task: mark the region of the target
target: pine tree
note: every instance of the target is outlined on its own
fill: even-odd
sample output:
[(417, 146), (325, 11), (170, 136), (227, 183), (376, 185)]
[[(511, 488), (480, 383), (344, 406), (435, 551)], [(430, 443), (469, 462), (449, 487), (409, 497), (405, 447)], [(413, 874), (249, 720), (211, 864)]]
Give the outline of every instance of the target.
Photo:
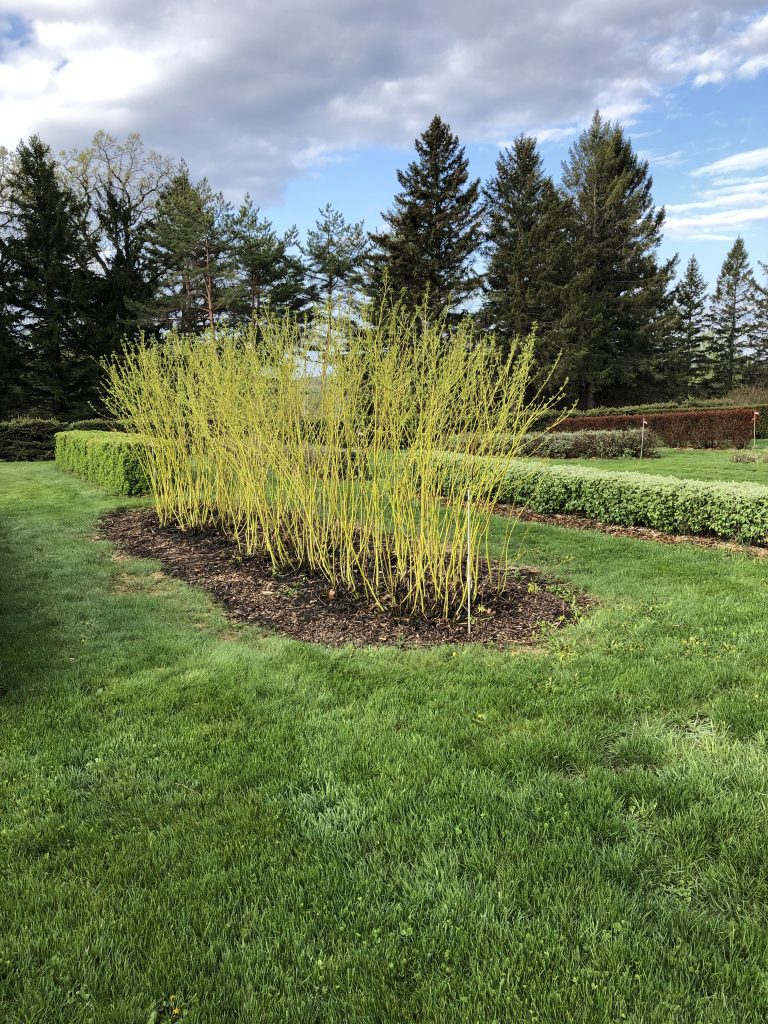
[(309, 229), (303, 251), (306, 261), (306, 272), (312, 284), (315, 298), (333, 305), (339, 290), (352, 291), (361, 284), (363, 277), (363, 266), (369, 245), (363, 222), (348, 223), (341, 213), (328, 204), (319, 211), (320, 215), (313, 228)]
[(65, 184), (49, 147), (37, 135), (19, 145), (5, 187), (12, 222), (4, 246), (4, 258), (12, 268), (12, 293), (6, 297), (8, 307), (14, 312), (14, 326), (20, 350), (24, 355), (20, 383), (27, 409), (57, 415), (88, 410), (88, 402), (94, 398), (99, 369), (94, 357), (94, 278), (91, 268), (95, 253), (89, 238), (82, 233), (83, 208), (72, 190)]
[(724, 260), (710, 305), (709, 316), (710, 336), (707, 349), (709, 372), (714, 393), (724, 394), (744, 382), (746, 364), (755, 326), (756, 284), (744, 241), (739, 236)]
[(707, 286), (696, 257), (692, 255), (687, 264), (683, 275), (673, 290), (671, 327), (668, 344), (661, 367), (668, 397), (679, 399), (699, 394), (706, 390), (706, 367), (705, 350), (708, 336), (707, 295)]
[(620, 404), (649, 398), (657, 386), (655, 371), (665, 311), (667, 289), (673, 272), (674, 260), (660, 266), (656, 253), (661, 241), (664, 211), (654, 208), (647, 162), (638, 158), (619, 124), (606, 121), (596, 112), (590, 125), (571, 148), (568, 161), (563, 164), (563, 189), (570, 205), (570, 239), (573, 271), (566, 293), (565, 340), (563, 370), (569, 376), (574, 397), (587, 409), (595, 404)]
[(157, 327), (175, 326), (184, 333), (197, 333), (208, 327), (215, 331), (217, 320), (230, 303), (234, 271), (232, 210), (221, 194), (213, 191), (206, 178), (193, 185), (187, 167), (183, 166), (160, 194), (149, 233), (150, 251), (160, 267), (159, 288), (154, 300), (142, 307), (144, 318)]
[(237, 282), (233, 305), (234, 314), (259, 324), (266, 308), (278, 313), (289, 310), (297, 312), (307, 304), (304, 268), (300, 258), (291, 251), (297, 246), (298, 236), (295, 227), (281, 235), (277, 234), (269, 220), (259, 216), (259, 208), (254, 206), (250, 194), (246, 196), (232, 222), (233, 252)]
[(486, 228), (486, 253), (488, 261), (481, 320), (507, 350), (515, 337), (528, 335), (536, 323), (539, 361), (551, 364), (558, 355), (560, 322), (562, 315), (561, 294), (567, 268), (567, 243), (563, 202), (550, 178), (545, 173), (534, 137), (521, 135), (497, 158), (495, 176), (484, 189)]
[(312, 285), (312, 298), (323, 305), (323, 313), (318, 312), (315, 328), (323, 335), (317, 343), (322, 353), (322, 366), (321, 375), (324, 380), (330, 363), (335, 312), (340, 292), (349, 296), (362, 285), (363, 275), (362, 269), (370, 245), (362, 222), (348, 223), (340, 212), (327, 203), (320, 213), (314, 229), (309, 229), (303, 252), (306, 259), (306, 271)]
[(393, 208), (382, 214), (388, 230), (371, 236), (376, 249), (371, 265), (370, 290), (375, 300), (380, 302), (387, 289), (392, 298), (402, 297), (409, 307), (416, 308), (428, 296), (428, 312), (434, 316), (458, 306), (478, 289), (480, 281), (474, 264), (481, 242), (480, 182), (469, 180), (467, 159), (458, 139), (437, 114), (424, 133), (415, 142), (417, 159), (396, 174), (402, 191), (395, 196)]

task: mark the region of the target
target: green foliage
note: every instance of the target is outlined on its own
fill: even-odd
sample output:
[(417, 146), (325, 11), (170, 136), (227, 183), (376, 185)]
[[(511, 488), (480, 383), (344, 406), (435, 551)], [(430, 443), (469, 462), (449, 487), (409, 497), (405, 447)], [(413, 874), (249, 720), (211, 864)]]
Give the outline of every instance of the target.
[(706, 383), (707, 372), (705, 351), (708, 339), (707, 286), (696, 257), (692, 255), (687, 263), (684, 274), (673, 291), (672, 315), (668, 331), (663, 343), (662, 369), (669, 394), (678, 397), (706, 393), (708, 389)]
[(525, 436), (521, 454), (543, 458), (565, 459), (572, 458), (589, 458), (610, 459), (639, 458), (642, 452), (643, 457), (652, 457), (656, 455), (660, 444), (659, 439), (652, 431), (646, 429), (644, 436), (641, 429), (630, 428), (622, 430), (591, 430), (551, 433), (532, 433)]
[(491, 452), (500, 434), (519, 440), (532, 424), (541, 404), (526, 401), (534, 346), (530, 338), (506, 359), (465, 320), (451, 333), (443, 320), (434, 321), (397, 305), (371, 325), (364, 316), (335, 316), (328, 337), (328, 371), (319, 381), (319, 391), (309, 392), (310, 340), (294, 319), (268, 317), (257, 340), (251, 332), (187, 338), (169, 334), (162, 346), (138, 345), (109, 367), (110, 409), (150, 441), (148, 473), (159, 518), (185, 529), (216, 525), (235, 538), (243, 553), (267, 553), (276, 570), (299, 566), (323, 575), (332, 587), (365, 594), (383, 607), (398, 607), (409, 613), (462, 614), (469, 589), (474, 594), (481, 564), (502, 581), (505, 568), (489, 564), (487, 538), (502, 464), (493, 462), (468, 464), (469, 473), (445, 497), (433, 454), (457, 433), (464, 437), (464, 451)]
[(396, 174), (402, 190), (395, 196), (393, 209), (381, 214), (388, 230), (371, 236), (376, 250), (372, 258), (370, 289), (376, 301), (381, 302), (387, 293), (395, 299), (403, 298), (409, 308), (417, 309), (426, 298), (431, 317), (439, 316), (459, 305), (478, 288), (480, 282), (474, 264), (481, 242), (480, 182), (469, 180), (467, 159), (458, 139), (437, 114), (415, 144), (417, 159)]
[(97, 430), (114, 431), (123, 429), (117, 421), (105, 419), (94, 419), (77, 421), (70, 423), (54, 419), (19, 418), (0, 422), (0, 461), (31, 461), (50, 460), (54, 458), (55, 444), (55, 436), (58, 432), (66, 430)]
[(711, 302), (709, 319), (710, 333), (707, 348), (708, 369), (713, 391), (723, 393), (743, 383), (747, 351), (753, 339), (755, 312), (756, 284), (743, 239), (738, 237), (724, 260)]
[(144, 439), (136, 435), (116, 432), (77, 430), (58, 432), (55, 437), (55, 456), (57, 465), (62, 469), (74, 474), (83, 480), (99, 485), (113, 495), (134, 495), (146, 493), (149, 489), (145, 468), (147, 457), (147, 445)]
[[(499, 500), (525, 506), (536, 512), (578, 514), (616, 525), (649, 527), (670, 533), (710, 535), (763, 545), (768, 539), (768, 488), (752, 483), (717, 483), (633, 473), (613, 473), (585, 467), (551, 466), (531, 461), (510, 461), (499, 491)], [(456, 458), (442, 461), (449, 481), (456, 470)]]
[(553, 365), (558, 355), (561, 343), (559, 328), (563, 313), (562, 293), (567, 273), (568, 252), (564, 203), (550, 177), (545, 175), (534, 137), (521, 135), (497, 157), (495, 175), (484, 190), (485, 208), (485, 248), (488, 261), (481, 318), (503, 346), (509, 345), (517, 336), (528, 336), (536, 327), (538, 364)]
[(58, 165), (49, 147), (34, 135), (27, 143), (20, 143), (3, 183), (5, 213), (4, 236), (0, 259), (4, 271), (0, 286), (0, 328), (7, 332), (0, 340), (10, 346), (11, 357), (4, 358), (3, 372), (16, 374), (13, 384), (18, 405), (58, 417), (63, 413), (80, 410), (92, 392), (98, 368), (93, 358), (95, 278), (92, 265), (95, 255), (93, 243), (83, 230), (84, 206), (59, 173)]
[(568, 161), (563, 165), (563, 190), (570, 204), (571, 273), (566, 291), (565, 338), (560, 371), (569, 378), (569, 395), (583, 407), (624, 402), (627, 396), (655, 388), (655, 363), (673, 263), (660, 265), (657, 258), (665, 212), (654, 207), (648, 163), (638, 157), (619, 123), (604, 120), (597, 111), (590, 126), (570, 149)]
[(757, 449), (752, 450), (748, 449), (747, 450), (735, 451), (730, 455), (730, 461), (742, 464), (761, 464), (768, 463), (768, 451)]
[(54, 438), (56, 433), (67, 428), (67, 424), (57, 419), (20, 418), (12, 420), (0, 422), (0, 461), (36, 461), (53, 459), (54, 451)]

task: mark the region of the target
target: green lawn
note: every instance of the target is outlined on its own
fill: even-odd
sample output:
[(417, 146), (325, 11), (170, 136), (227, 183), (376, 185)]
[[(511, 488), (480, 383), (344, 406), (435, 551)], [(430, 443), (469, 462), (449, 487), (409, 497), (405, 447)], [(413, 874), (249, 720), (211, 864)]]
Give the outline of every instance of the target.
[(109, 545), (91, 541), (97, 515), (119, 503), (43, 464), (2, 464), (0, 468), (0, 650), (0, 1019), (5, 1024), (145, 1024), (155, 1003), (173, 992), (196, 1024), (491, 1024), (497, 1022), (684, 1024), (763, 1024), (768, 1012), (768, 562), (686, 545), (668, 546), (541, 526), (526, 527), (523, 558), (594, 594), (601, 604), (592, 614), (525, 654), (475, 649), (332, 651), (232, 627), (200, 592), (154, 576), (155, 563), (111, 559)]
[[(735, 463), (730, 461), (731, 451), (662, 449), (658, 458), (640, 460), (636, 459), (604, 460), (584, 459), (547, 460), (548, 463), (564, 465), (582, 465), (594, 468), (627, 472), (639, 472), (702, 480), (747, 481), (768, 486), (768, 463), (756, 464)], [(768, 442), (758, 440), (758, 448), (765, 450)]]

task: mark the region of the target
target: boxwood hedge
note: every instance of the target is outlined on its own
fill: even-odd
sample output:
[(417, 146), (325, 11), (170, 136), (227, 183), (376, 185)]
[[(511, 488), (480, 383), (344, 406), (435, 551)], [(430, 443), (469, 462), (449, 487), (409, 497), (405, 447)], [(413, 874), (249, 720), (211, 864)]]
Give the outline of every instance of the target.
[(142, 455), (146, 442), (139, 435), (116, 432), (100, 431), (70, 430), (55, 434), (55, 456), (57, 465), (86, 481), (99, 485), (114, 494), (123, 495), (135, 495), (145, 493), (150, 489), (143, 466)]
[(120, 424), (115, 421), (104, 419), (81, 420), (71, 423), (53, 418), (20, 418), (0, 422), (0, 461), (40, 461), (54, 459), (55, 435), (61, 431), (77, 429), (84, 430), (122, 430)]
[[(645, 474), (607, 471), (577, 466), (554, 466), (533, 460), (510, 460), (499, 493), (499, 500), (526, 507), (541, 514), (559, 513), (584, 515), (613, 525), (650, 527), (664, 532), (713, 536), (761, 545), (768, 544), (768, 488), (752, 483), (708, 482)], [(461, 472), (461, 457), (446, 455), (440, 458), (446, 473)]]

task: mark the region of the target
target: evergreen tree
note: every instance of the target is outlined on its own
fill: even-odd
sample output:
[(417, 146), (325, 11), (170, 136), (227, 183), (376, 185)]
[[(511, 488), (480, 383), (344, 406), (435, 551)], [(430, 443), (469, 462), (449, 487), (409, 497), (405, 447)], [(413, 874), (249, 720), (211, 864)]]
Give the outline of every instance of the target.
[(756, 283), (754, 301), (753, 350), (751, 365), (749, 371), (749, 383), (761, 387), (768, 387), (768, 263), (758, 261), (763, 274), (762, 283)]
[(756, 285), (743, 238), (738, 237), (726, 257), (718, 277), (709, 312), (710, 336), (707, 349), (709, 372), (714, 393), (724, 394), (744, 382), (746, 365), (754, 333)]
[(312, 285), (312, 298), (322, 302), (325, 310), (321, 325), (319, 320), (314, 327), (322, 331), (322, 340), (318, 340), (318, 346), (322, 351), (322, 378), (326, 375), (330, 360), (335, 309), (339, 292), (351, 293), (362, 284), (362, 267), (368, 250), (369, 244), (362, 222), (348, 224), (343, 215), (328, 204), (320, 211), (320, 218), (316, 221), (315, 228), (308, 231), (306, 243), (303, 251), (306, 258), (306, 270)]
[(175, 326), (184, 333), (196, 333), (208, 327), (214, 330), (221, 313), (228, 308), (231, 299), (234, 273), (232, 209), (221, 194), (213, 191), (206, 178), (193, 185), (187, 167), (183, 166), (160, 194), (149, 233), (150, 252), (160, 267), (159, 288), (154, 300), (141, 308), (145, 318), (158, 327)]
[(388, 288), (393, 299), (401, 297), (414, 309), (428, 296), (428, 310), (433, 317), (459, 305), (478, 288), (480, 281), (474, 265), (481, 243), (480, 182), (468, 179), (468, 161), (458, 139), (437, 114), (424, 133), (415, 142), (417, 159), (396, 174), (402, 190), (395, 196), (393, 209), (381, 214), (389, 230), (370, 236), (376, 248), (371, 264), (370, 289), (375, 300), (380, 301)]
[(485, 203), (487, 272), (481, 318), (487, 328), (494, 331), (499, 341), (507, 350), (515, 337), (528, 335), (536, 323), (539, 361), (550, 365), (557, 357), (560, 345), (559, 331), (562, 314), (561, 294), (567, 268), (567, 243), (563, 202), (550, 178), (545, 173), (534, 137), (521, 135), (497, 158), (495, 176), (484, 190)]
[(332, 305), (339, 291), (356, 289), (362, 282), (362, 268), (368, 249), (368, 239), (362, 222), (348, 223), (341, 213), (328, 204), (319, 211), (320, 216), (316, 221), (314, 228), (309, 230), (303, 251), (306, 261), (306, 272), (312, 284), (314, 297)]
[(66, 154), (66, 166), (71, 181), (82, 201), (86, 220), (85, 229), (91, 232), (96, 259), (100, 272), (97, 307), (102, 321), (98, 334), (105, 353), (113, 351), (125, 335), (135, 333), (138, 323), (138, 311), (152, 301), (158, 286), (158, 267), (150, 251), (150, 231), (159, 195), (177, 170), (173, 161), (154, 152), (146, 153), (140, 135), (132, 134), (122, 143), (103, 131), (98, 131), (88, 148)]
[(656, 366), (668, 290), (675, 260), (659, 266), (657, 255), (665, 211), (654, 209), (648, 163), (638, 158), (619, 124), (606, 121), (596, 112), (590, 125), (571, 148), (568, 161), (563, 164), (563, 191), (569, 202), (572, 275), (567, 288), (563, 369), (570, 379), (573, 395), (585, 409), (597, 404), (621, 404), (650, 398), (657, 386)]
[(244, 318), (260, 323), (265, 307), (279, 313), (286, 310), (299, 311), (307, 302), (304, 267), (299, 257), (290, 251), (297, 246), (298, 235), (295, 227), (279, 236), (270, 221), (259, 216), (259, 210), (247, 194), (232, 223), (234, 265), (237, 278), (234, 312)]
[(21, 312), (15, 304), (19, 293), (20, 284), (17, 266), (13, 260), (10, 242), (12, 235), (12, 212), (8, 190), (8, 180), (13, 158), (7, 149), (0, 147), (0, 419), (24, 408), (24, 394), (21, 382), (24, 359), (18, 328)]
[(83, 209), (76, 195), (63, 181), (49, 147), (35, 136), (19, 146), (6, 183), (7, 200), (11, 217), (10, 232), (4, 240), (4, 260), (12, 269), (11, 294), (6, 295), (6, 305), (12, 312), (19, 351), (23, 354), (20, 383), (27, 409), (57, 415), (75, 411), (87, 411), (89, 400), (94, 398), (99, 369), (94, 356), (94, 279), (91, 267), (95, 255), (91, 242), (82, 232)]
[(661, 367), (669, 397), (679, 399), (701, 393), (706, 387), (706, 371), (705, 350), (708, 336), (707, 295), (707, 286), (696, 257), (692, 255), (687, 264), (683, 275), (674, 289), (672, 297), (673, 306), (669, 341)]

